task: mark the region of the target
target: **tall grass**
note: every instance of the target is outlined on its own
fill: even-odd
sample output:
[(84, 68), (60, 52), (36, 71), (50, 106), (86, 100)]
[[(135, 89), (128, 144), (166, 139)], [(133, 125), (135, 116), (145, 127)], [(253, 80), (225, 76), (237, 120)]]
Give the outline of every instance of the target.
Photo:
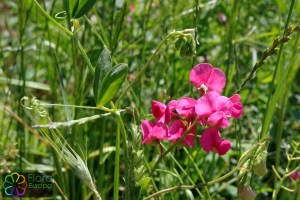
[[(153, 0), (137, 1), (97, 1), (86, 6), (83, 15), (74, 8), (76, 1), (71, 0), (57, 1), (32, 0), (18, 1), (3, 0), (0, 4), (0, 63), (0, 166), (0, 173), (33, 169), (40, 171), (50, 171), (55, 182), (54, 196), (67, 199), (236, 199), (239, 184), (249, 185), (258, 194), (256, 199), (299, 199), (299, 182), (289, 179), (291, 173), (299, 170), (299, 138), (300, 100), (299, 64), (300, 28), (299, 24), (300, 2), (283, 0), (234, 1), (180, 1), (176, 0), (160, 1)], [(142, 145), (140, 126), (142, 120), (151, 118), (151, 101), (157, 100), (163, 103), (186, 96), (197, 97), (189, 82), (189, 72), (194, 65), (201, 62), (208, 62), (226, 72), (227, 84), (224, 92), (228, 97), (239, 91), (244, 107), (243, 116), (236, 122), (232, 122), (229, 128), (222, 130), (222, 135), (232, 142), (233, 148), (224, 156), (205, 152), (197, 141), (194, 148), (177, 148), (177, 144), (164, 142), (160, 145)], [(129, 72), (119, 88), (111, 86), (112, 78), (105, 81), (104, 75), (113, 67), (125, 64)], [(267, 174), (263, 177), (256, 176), (252, 170), (256, 161), (267, 151)], [(195, 51), (181, 52), (175, 48), (176, 40), (182, 37), (188, 38)], [(103, 106), (95, 94), (95, 83), (98, 78), (96, 91), (111, 97)], [(104, 49), (109, 54), (110, 64), (106, 70), (102, 55)], [(99, 88), (104, 82), (115, 89), (107, 93)], [(30, 106), (20, 101), (25, 95), (35, 104)], [(197, 128), (199, 134), (204, 130)]]

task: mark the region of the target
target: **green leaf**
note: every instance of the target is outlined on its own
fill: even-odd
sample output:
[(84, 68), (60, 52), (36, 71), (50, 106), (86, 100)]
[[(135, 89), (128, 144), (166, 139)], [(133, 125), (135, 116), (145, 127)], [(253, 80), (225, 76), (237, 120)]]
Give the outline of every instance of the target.
[(84, 15), (90, 10), (91, 10), (94, 5), (96, 2), (96, 0), (77, 0), (76, 4), (74, 8), (77, 8), (72, 10), (72, 17), (75, 18), (79, 18)]
[(127, 4), (126, 0), (123, 4), (123, 5), (120, 11), (116, 12), (116, 13), (115, 17), (114, 17), (117, 24), (116, 25), (115, 30), (113, 34), (113, 49), (116, 49), (117, 45), (121, 35), (122, 35), (122, 26), (123, 26), (126, 13), (127, 9)]
[(104, 48), (99, 57), (96, 64), (95, 70), (94, 85), (93, 87), (94, 91), (94, 95), (96, 103), (98, 103), (100, 98), (98, 94), (101, 84), (106, 74), (111, 70), (112, 66), (110, 52), (108, 49)]
[(97, 104), (97, 106), (103, 106), (109, 102), (115, 97), (126, 78), (128, 70), (128, 65), (123, 63), (116, 66), (109, 71), (104, 78), (102, 83), (100, 89), (98, 96), (99, 98)]
[(78, 8), (78, 5), (80, 0), (70, 0), (68, 1), (69, 5), (69, 13), (72, 18), (73, 18), (73, 12), (75, 14)]
[(151, 178), (150, 177), (146, 177), (141, 180), (136, 184), (137, 188), (139, 186), (142, 188), (146, 188), (151, 180)]

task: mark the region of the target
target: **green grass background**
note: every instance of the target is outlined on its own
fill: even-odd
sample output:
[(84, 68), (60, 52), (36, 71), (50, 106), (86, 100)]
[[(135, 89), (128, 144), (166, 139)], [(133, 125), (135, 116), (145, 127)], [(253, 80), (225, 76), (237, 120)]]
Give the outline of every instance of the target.
[[(232, 142), (234, 148), (226, 155), (221, 157), (212, 153), (206, 154), (197, 141), (194, 148), (175, 149), (162, 160), (146, 187), (138, 187), (137, 183), (149, 176), (149, 172), (159, 156), (158, 146), (141, 145), (140, 121), (144, 119), (151, 119), (151, 101), (156, 100), (166, 103), (170, 100), (187, 96), (198, 98), (195, 89), (189, 84), (189, 72), (194, 65), (201, 62), (208, 62), (224, 71), (227, 78), (227, 85), (224, 94), (230, 96), (234, 94), (253, 67), (262, 57), (265, 50), (272, 47), (275, 38), (283, 36), (288, 25), (297, 26), (300, 20), (300, 2), (287, 0), (259, 0), (255, 1), (239, 0), (213, 1), (187, 0), (142, 0), (130, 1), (114, 0), (110, 1), (98, 0), (85, 16), (78, 18), (79, 28), (76, 32), (77, 40), (73, 39), (47, 19), (32, 1), (11, 1), (5, 0), (0, 2), (0, 159), (0, 172), (33, 170), (50, 171), (66, 197), (70, 199), (94, 199), (92, 192), (81, 180), (76, 177), (71, 169), (52, 148), (46, 146), (38, 130), (30, 128), (33, 124), (20, 103), (22, 96), (36, 97), (44, 104), (74, 105), (96, 107), (92, 88), (94, 76), (76, 42), (81, 44), (94, 67), (105, 45), (110, 50), (113, 64), (128, 63), (129, 71), (126, 80), (113, 102), (135, 77), (149, 59), (163, 38), (174, 30), (195, 29), (196, 51), (192, 57), (182, 57), (174, 47), (175, 39), (169, 39), (160, 49), (142, 76), (120, 100), (116, 106), (120, 109), (127, 109), (120, 114), (125, 127), (116, 116), (112, 115), (78, 125), (58, 128), (64, 139), (86, 163), (102, 199), (142, 199), (160, 190), (179, 185), (194, 185), (202, 182), (201, 175), (206, 182), (215, 179), (227, 173), (236, 166), (242, 153), (258, 142), (260, 137), (268, 135), (269, 140), (267, 162), (268, 174), (263, 177), (251, 176), (250, 181), (252, 189), (258, 193), (257, 199), (271, 199), (280, 181), (275, 177), (272, 165), (282, 175), (299, 166), (300, 94), (299, 54), (300, 40), (299, 31), (294, 31), (285, 44), (280, 45), (276, 54), (268, 57), (262, 66), (256, 70), (252, 79), (240, 90), (241, 100), (244, 106), (244, 115), (238, 120), (232, 121), (231, 125), (221, 133)], [(206, 188), (178, 190), (161, 195), (158, 199), (236, 199), (238, 170), (229, 178)], [(55, 122), (63, 122), (106, 113), (103, 110), (56, 106), (47, 106), (50, 119)], [(63, 26), (71, 31), (72, 23), (68, 17), (61, 19), (55, 18), (56, 14), (66, 9), (67, 1), (38, 1), (50, 16)], [(300, 199), (299, 189), (292, 193), (281, 188), (276, 199)], [(289, 162), (285, 154), (293, 152), (295, 145), (297, 152), (293, 155), (296, 159)], [(292, 189), (295, 186), (288, 178), (282, 183)], [(170, 143), (164, 141), (163, 146), (170, 147)], [(129, 10), (130, 5), (134, 6), (133, 12)], [(56, 189), (54, 195), (61, 195)]]

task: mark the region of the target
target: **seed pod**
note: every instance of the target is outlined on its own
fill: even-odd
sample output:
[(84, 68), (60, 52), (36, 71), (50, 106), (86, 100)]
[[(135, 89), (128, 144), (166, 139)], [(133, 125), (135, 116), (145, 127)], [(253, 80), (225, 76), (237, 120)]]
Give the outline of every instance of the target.
[(255, 199), (255, 198), (257, 194), (254, 190), (252, 190), (250, 186), (248, 186), (244, 185), (246, 186), (241, 186), (239, 187), (237, 192), (237, 196), (243, 200), (251, 200)]

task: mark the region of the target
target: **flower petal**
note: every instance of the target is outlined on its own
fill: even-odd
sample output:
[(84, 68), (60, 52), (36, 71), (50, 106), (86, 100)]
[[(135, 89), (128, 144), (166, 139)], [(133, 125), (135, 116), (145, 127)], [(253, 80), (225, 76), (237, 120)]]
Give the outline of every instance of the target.
[(220, 127), (225, 128), (229, 126), (229, 121), (226, 116), (226, 115), (223, 111), (219, 111), (214, 113), (208, 117), (207, 122), (210, 127)]
[(173, 142), (174, 142), (182, 136), (185, 130), (184, 130), (185, 128), (181, 120), (174, 120), (170, 125), (168, 131), (168, 140), (172, 141)]
[(243, 111), (243, 106), (241, 102), (240, 101), (240, 95), (238, 94), (236, 94), (229, 98), (230, 100), (233, 104), (232, 111), (231, 109), (231, 114), (233, 118), (238, 118), (242, 115)]
[(212, 113), (216, 111), (217, 102), (216, 101), (220, 95), (219, 93), (215, 92), (209, 92), (197, 100), (197, 102), (195, 106), (195, 111), (198, 117), (201, 118), (205, 118), (209, 117)]
[(211, 71), (210, 75), (205, 84), (206, 84), (207, 88), (208, 86), (209, 91), (215, 91), (219, 93), (221, 93), (226, 83), (226, 78), (222, 70), (221, 70), (217, 68), (213, 68)]
[(213, 149), (215, 143), (219, 141), (220, 139), (220, 135), (218, 129), (213, 128), (209, 128), (205, 130), (204, 131), (200, 138), (200, 143), (205, 151), (208, 153)]
[(199, 88), (202, 84), (206, 84), (206, 82), (210, 75), (211, 71), (213, 68), (210, 64), (206, 63), (202, 63), (197, 65), (191, 70), (190, 75), (190, 80), (191, 84), (197, 88)]
[(217, 104), (216, 109), (216, 111), (222, 111), (227, 115), (231, 115), (231, 112), (233, 105), (229, 98), (225, 96), (219, 96), (216, 100)]
[(186, 136), (185, 137), (183, 140), (183, 143), (185, 146), (194, 147), (194, 141), (195, 137), (196, 137), (194, 133), (190, 133)]
[(153, 125), (154, 125), (151, 121), (147, 120), (143, 120), (141, 124), (142, 134), (142, 143), (144, 144), (153, 142), (154, 139), (151, 137), (152, 129)]
[(185, 98), (181, 98), (178, 102), (178, 105), (176, 106), (176, 110), (179, 114), (180, 115), (186, 117), (194, 117), (195, 115), (195, 105), (197, 101), (195, 99), (188, 97), (183, 97)]
[(178, 101), (174, 100), (171, 100), (168, 105), (168, 108), (172, 111), (174, 111), (176, 108), (178, 104)]
[(152, 106), (151, 108), (153, 116), (157, 119), (161, 118), (165, 112), (166, 106), (166, 105), (162, 103), (155, 100), (152, 101)]
[(231, 147), (231, 143), (227, 140), (223, 140), (218, 144), (220, 145), (216, 145), (216, 149), (219, 155), (223, 155), (227, 153), (230, 149)]
[(159, 140), (167, 139), (168, 137), (168, 129), (165, 123), (159, 122), (155, 122), (154, 126), (152, 128), (152, 137)]

